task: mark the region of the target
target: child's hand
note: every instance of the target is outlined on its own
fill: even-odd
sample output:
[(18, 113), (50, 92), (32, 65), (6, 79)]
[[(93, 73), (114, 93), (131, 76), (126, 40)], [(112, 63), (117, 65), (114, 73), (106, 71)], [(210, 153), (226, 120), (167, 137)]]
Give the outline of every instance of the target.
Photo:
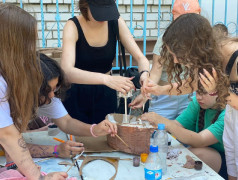
[(93, 129), (93, 131), (96, 136), (103, 136), (109, 134), (111, 134), (113, 137), (116, 133), (117, 135), (117, 125), (114, 123), (113, 123), (106, 119), (107, 120), (104, 120), (100, 123), (96, 125)]
[(144, 88), (144, 90), (143, 94), (149, 94), (158, 95), (156, 96), (167, 94), (166, 91), (168, 91), (170, 89), (170, 85), (160, 86), (153, 82), (154, 81), (150, 81), (146, 84), (148, 85)]
[(147, 100), (146, 96), (145, 98), (142, 94), (139, 95), (133, 100), (134, 101), (130, 103), (129, 106), (130, 107), (133, 109), (136, 109), (144, 107), (143, 106), (143, 104), (145, 104)]
[(213, 77), (207, 70), (203, 69), (205, 75), (204, 75), (200, 73), (199, 74), (199, 79), (202, 85), (208, 94), (209, 94), (217, 92), (216, 88), (217, 74), (214, 68), (212, 68), (212, 71)]
[(78, 142), (72, 141), (66, 141), (65, 143), (61, 143), (57, 148), (57, 152), (59, 152), (59, 157), (66, 158), (72, 157), (76, 155), (81, 153), (84, 149), (83, 144)]

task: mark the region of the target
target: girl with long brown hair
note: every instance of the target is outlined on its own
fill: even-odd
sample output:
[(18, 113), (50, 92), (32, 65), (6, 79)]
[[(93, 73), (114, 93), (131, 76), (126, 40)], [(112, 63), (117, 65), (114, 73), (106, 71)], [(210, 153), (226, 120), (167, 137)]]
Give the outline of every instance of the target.
[[(146, 93), (151, 93), (156, 95), (167, 94), (176, 95), (190, 93), (203, 87), (197, 87), (198, 80), (205, 81), (206, 77), (213, 83), (215, 83), (215, 81), (212, 77), (205, 69), (213, 69), (212, 74), (216, 74), (216, 87), (213, 89), (208, 89), (208, 93), (211, 94), (217, 93), (217, 104), (218, 106), (226, 103), (226, 98), (229, 94), (228, 93), (229, 82), (227, 77), (223, 70), (223, 59), (219, 48), (213, 36), (212, 28), (208, 20), (200, 15), (191, 13), (182, 15), (178, 18), (169, 26), (164, 34), (161, 55), (163, 62), (159, 62), (168, 65), (167, 72), (170, 85), (160, 86), (152, 82), (148, 83), (148, 85), (145, 89)], [(185, 70), (184, 79), (186, 79), (182, 81), (179, 76)], [(186, 69), (182, 69), (181, 65), (184, 65)], [(172, 83), (172, 79), (176, 82)]]
[[(0, 119), (0, 143), (17, 165), (20, 171), (29, 179), (41, 179), (43, 178), (38, 168), (34, 163), (31, 157), (21, 134), (26, 128), (29, 121), (33, 116), (38, 105), (38, 95), (42, 79), (39, 63), (36, 58), (36, 48), (37, 30), (36, 28), (37, 24), (35, 18), (25, 11), (16, 6), (9, 4), (0, 4), (0, 37), (1, 41), (0, 46)], [(65, 179), (68, 175), (63, 172), (61, 173), (51, 173), (44, 178), (46, 179)]]

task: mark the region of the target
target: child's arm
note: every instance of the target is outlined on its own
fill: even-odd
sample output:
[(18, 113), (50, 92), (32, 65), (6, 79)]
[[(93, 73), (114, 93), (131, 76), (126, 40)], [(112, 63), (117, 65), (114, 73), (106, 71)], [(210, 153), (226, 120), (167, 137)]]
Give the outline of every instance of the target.
[(218, 141), (214, 135), (208, 130), (207, 129), (202, 131), (199, 133), (194, 132), (190, 130), (185, 129), (178, 121), (174, 120), (169, 120), (153, 112), (149, 113), (147, 113), (142, 115), (141, 119), (143, 120), (147, 120), (156, 125), (159, 123), (165, 124), (166, 130), (169, 132), (174, 136), (181, 142), (185, 144), (187, 144), (193, 147), (206, 147), (213, 144), (217, 143)]
[[(11, 126), (5, 127), (0, 129), (0, 143), (3, 147), (5, 149), (16, 164), (21, 172), (30, 180), (34, 180), (43, 179), (43, 177), (40, 172), (40, 171), (36, 165), (33, 161), (28, 150), (25, 142), (23, 138), (14, 125), (9, 125)], [(53, 180), (54, 179), (64, 179), (68, 176), (67, 175), (66, 173), (52, 173), (45, 177), (45, 180), (51, 176)]]

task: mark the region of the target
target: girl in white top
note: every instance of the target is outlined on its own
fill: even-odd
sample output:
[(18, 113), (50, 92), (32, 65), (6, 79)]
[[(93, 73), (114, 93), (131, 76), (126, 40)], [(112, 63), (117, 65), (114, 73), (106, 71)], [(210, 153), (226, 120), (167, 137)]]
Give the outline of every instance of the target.
[[(117, 126), (109, 121), (105, 120), (98, 124), (93, 125), (84, 123), (78, 120), (74, 119), (69, 115), (61, 101), (61, 98), (63, 98), (64, 92), (67, 88), (64, 79), (64, 74), (57, 62), (43, 54), (40, 54), (40, 59), (41, 69), (44, 77), (42, 85), (40, 89), (40, 98), (39, 107), (37, 111), (37, 116), (45, 116), (51, 119), (63, 132), (77, 136), (101, 136), (109, 134), (113, 136), (117, 133)], [(55, 146), (46, 146), (31, 144), (27, 144), (27, 148), (28, 147), (33, 158), (34, 157), (45, 157), (54, 156), (56, 149), (57, 151), (57, 156), (65, 158), (81, 153), (84, 148), (82, 143), (75, 142), (71, 141), (66, 141), (68, 142), (62, 143), (55, 148)]]
[(67, 173), (63, 172), (57, 173), (51, 173), (44, 177), (41, 174), (39, 169), (33, 161), (27, 148), (26, 144), (21, 135), (21, 133), (26, 129), (27, 125), (33, 114), (38, 104), (38, 93), (41, 83), (42, 78), (39, 69), (39, 65), (36, 59), (36, 48), (37, 28), (36, 30), (37, 23), (34, 17), (25, 11), (18, 7), (10, 4), (0, 4), (0, 20), (1, 24), (0, 29), (0, 37), (1, 41), (0, 46), (0, 143), (17, 165), (22, 174), (26, 176), (28, 180), (51, 179), (59, 180), (67, 178)]

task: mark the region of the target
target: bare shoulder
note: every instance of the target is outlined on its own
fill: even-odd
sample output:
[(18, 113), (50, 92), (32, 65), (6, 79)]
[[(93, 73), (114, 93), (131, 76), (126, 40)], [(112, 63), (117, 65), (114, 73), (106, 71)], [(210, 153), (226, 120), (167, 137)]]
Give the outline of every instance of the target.
[(78, 32), (77, 28), (75, 24), (72, 20), (68, 20), (65, 25), (64, 27), (63, 34), (63, 39), (68, 39), (75, 40), (75, 42), (78, 38)]

